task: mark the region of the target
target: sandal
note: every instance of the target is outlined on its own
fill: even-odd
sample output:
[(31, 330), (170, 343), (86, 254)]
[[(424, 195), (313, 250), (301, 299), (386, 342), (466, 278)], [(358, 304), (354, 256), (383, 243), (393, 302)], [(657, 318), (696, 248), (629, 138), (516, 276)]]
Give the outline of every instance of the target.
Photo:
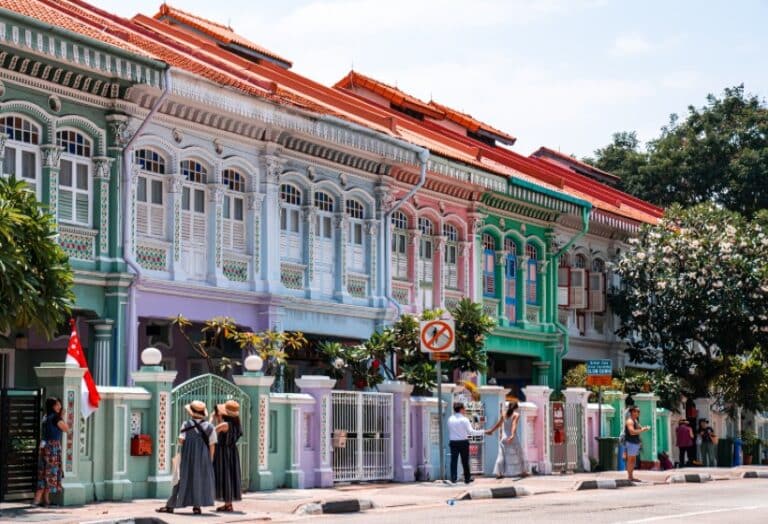
[(231, 504), (226, 504), (216, 508), (216, 512), (234, 512), (233, 508)]
[(197, 515), (201, 515), (202, 513), (201, 508), (199, 507), (193, 507), (193, 514)]
[(157, 509), (156, 508), (156, 512), (161, 513), (167, 513), (171, 514), (174, 513), (174, 509), (166, 506), (164, 506)]

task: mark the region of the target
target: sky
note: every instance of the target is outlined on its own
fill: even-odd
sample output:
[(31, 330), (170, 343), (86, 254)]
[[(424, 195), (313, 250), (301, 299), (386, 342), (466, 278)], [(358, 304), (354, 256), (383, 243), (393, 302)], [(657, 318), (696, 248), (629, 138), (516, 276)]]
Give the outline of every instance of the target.
[[(703, 106), (707, 94), (743, 83), (748, 92), (764, 97), (768, 91), (768, 69), (764, 55), (768, 45), (768, 0), (699, 1), (537, 0), (174, 0), (170, 5), (231, 26), (236, 32), (292, 61), (294, 71), (331, 86), (351, 69), (396, 86), (421, 99), (439, 102), (469, 114), (519, 138), (513, 149), (527, 155), (542, 145), (582, 157), (609, 143), (615, 131), (636, 131), (643, 141), (656, 137), (671, 113), (684, 114), (689, 105)], [(160, 0), (90, 0), (93, 4), (128, 18), (139, 12), (150, 15), (157, 11)]]

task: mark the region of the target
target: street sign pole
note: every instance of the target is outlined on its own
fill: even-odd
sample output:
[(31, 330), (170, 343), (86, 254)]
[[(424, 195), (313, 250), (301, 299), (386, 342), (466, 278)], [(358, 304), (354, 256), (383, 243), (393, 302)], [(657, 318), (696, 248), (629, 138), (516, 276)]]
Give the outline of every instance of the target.
[(602, 437), (602, 401), (603, 403), (602, 394), (602, 386), (598, 386), (598, 430), (597, 435), (598, 433), (598, 438)]
[(442, 406), (443, 402), (442, 395), (442, 371), (441, 367), (442, 361), (438, 359), (436, 364), (437, 380), (438, 409), (439, 427), (439, 458), (440, 480), (444, 482), (445, 480), (445, 459), (444, 446), (443, 423), (443, 410)]

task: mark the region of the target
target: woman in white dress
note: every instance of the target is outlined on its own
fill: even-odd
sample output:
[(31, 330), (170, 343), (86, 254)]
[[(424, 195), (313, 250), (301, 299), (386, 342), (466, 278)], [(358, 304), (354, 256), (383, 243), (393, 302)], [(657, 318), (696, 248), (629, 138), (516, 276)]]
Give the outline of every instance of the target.
[(502, 431), (499, 441), (499, 446), (497, 458), (494, 469), (494, 473), (497, 479), (505, 477), (523, 477), (528, 475), (525, 469), (523, 450), (519, 439), (517, 433), (519, 419), (518, 404), (515, 400), (507, 403), (507, 408), (503, 417), (490, 429), (485, 433), (490, 435), (501, 427)]

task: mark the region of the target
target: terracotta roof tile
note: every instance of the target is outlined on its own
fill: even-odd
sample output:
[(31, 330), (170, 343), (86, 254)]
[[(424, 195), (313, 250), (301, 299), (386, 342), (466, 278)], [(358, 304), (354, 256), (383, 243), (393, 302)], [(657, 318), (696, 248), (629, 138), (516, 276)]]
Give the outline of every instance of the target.
[(581, 161), (576, 158), (554, 150), (545, 146), (542, 146), (531, 155), (545, 160), (549, 157), (552, 161), (556, 162), (575, 165), (580, 167), (581, 169), (594, 172), (606, 178), (611, 179), (617, 182), (620, 181), (620, 177), (612, 173), (605, 171)]
[(169, 17), (192, 27), (220, 41), (225, 44), (235, 44), (278, 61), (290, 67), (292, 66), (292, 62), (234, 32), (232, 28), (198, 16), (168, 5), (167, 3), (163, 3), (154, 18), (160, 20)]
[(439, 109), (445, 113), (446, 118), (475, 133), (483, 131), (498, 138), (502, 142), (512, 146), (516, 142), (516, 138), (476, 119), (469, 114), (463, 113), (430, 100), (430, 105)]

